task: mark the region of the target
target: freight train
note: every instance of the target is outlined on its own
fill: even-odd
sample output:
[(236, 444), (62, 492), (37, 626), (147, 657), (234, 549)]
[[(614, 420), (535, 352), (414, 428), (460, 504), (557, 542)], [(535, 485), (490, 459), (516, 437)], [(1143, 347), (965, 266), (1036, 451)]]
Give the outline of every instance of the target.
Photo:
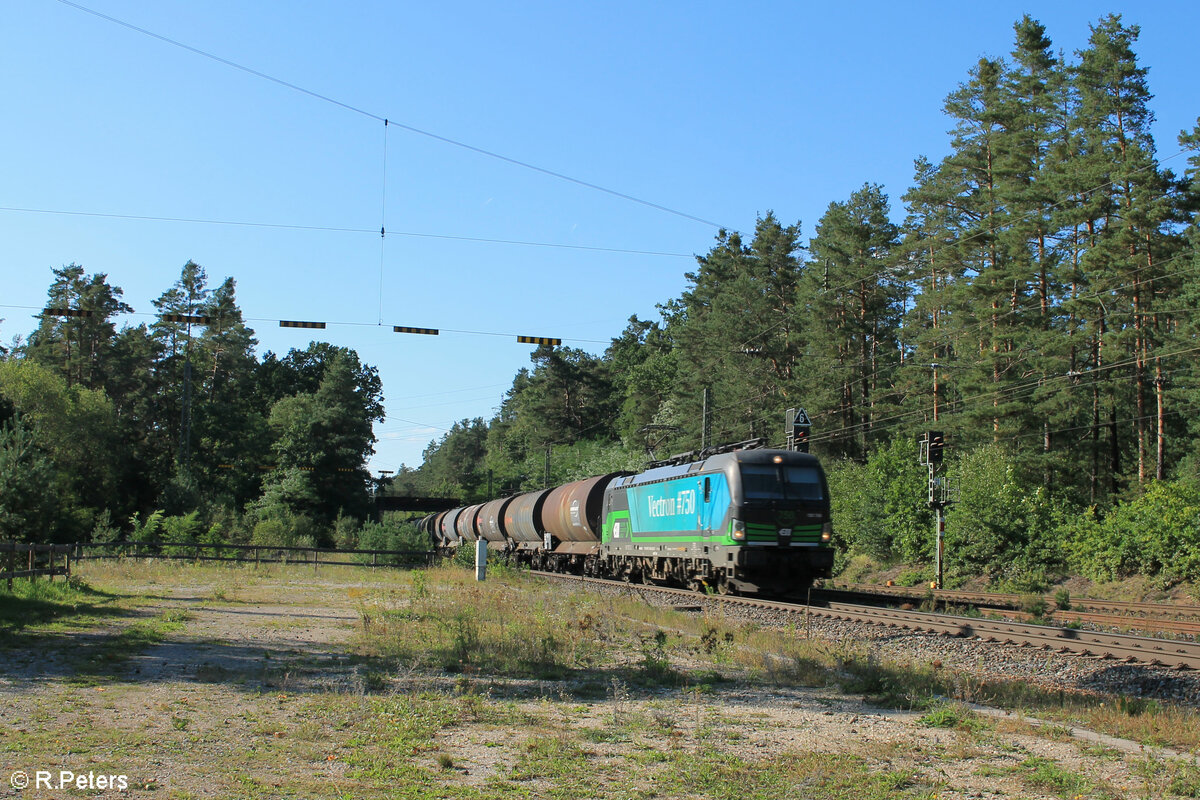
[(720, 450), (686, 454), (651, 464), (640, 473), (616, 472), (543, 490), (514, 495), (425, 517), (419, 525), (439, 550), (451, 550), (467, 542), (485, 540), (489, 549), (534, 569), (643, 582), (731, 594), (758, 594), (785, 596), (804, 590), (815, 579), (830, 576), (833, 564), (832, 529), (826, 478), (818, 460), (809, 454), (785, 450), (749, 449), (747, 442)]

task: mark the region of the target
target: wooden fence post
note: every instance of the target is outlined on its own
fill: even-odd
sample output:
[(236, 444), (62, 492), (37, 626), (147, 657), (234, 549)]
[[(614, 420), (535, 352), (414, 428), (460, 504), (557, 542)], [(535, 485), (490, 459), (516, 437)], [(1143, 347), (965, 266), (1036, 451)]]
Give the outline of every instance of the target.
[(12, 573), (15, 572), (16, 558), (16, 545), (14, 541), (10, 546), (8, 562), (8, 570), (7, 587), (10, 594), (13, 590), (13, 577)]

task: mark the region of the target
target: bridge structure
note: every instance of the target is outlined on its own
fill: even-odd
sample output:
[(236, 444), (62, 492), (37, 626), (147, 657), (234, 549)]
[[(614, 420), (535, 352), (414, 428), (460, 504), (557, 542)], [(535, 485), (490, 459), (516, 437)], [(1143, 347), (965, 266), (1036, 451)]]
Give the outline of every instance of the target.
[(460, 498), (377, 495), (375, 501), (377, 514), (388, 512), (401, 511), (434, 513), (465, 505)]

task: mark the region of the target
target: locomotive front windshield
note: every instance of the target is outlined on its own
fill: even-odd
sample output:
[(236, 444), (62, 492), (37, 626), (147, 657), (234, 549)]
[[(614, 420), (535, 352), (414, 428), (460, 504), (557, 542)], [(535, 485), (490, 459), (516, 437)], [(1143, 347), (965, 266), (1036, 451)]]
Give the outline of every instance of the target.
[(809, 501), (820, 501), (824, 499), (822, 482), (818, 469), (812, 466), (778, 464), (741, 464), (741, 471), (744, 496), (747, 500), (778, 499)]

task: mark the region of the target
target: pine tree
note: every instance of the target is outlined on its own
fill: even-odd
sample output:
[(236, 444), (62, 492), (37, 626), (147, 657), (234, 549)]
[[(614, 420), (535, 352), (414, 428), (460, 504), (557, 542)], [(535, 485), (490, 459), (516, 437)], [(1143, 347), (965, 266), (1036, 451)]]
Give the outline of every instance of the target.
[(48, 292), (47, 308), (90, 311), (92, 316), (63, 316), (52, 314), (40, 317), (39, 326), (30, 337), (25, 349), (27, 355), (40, 363), (53, 367), (71, 384), (93, 389), (104, 387), (109, 376), (105, 366), (116, 332), (113, 316), (132, 312), (132, 308), (121, 300), (122, 290), (109, 284), (105, 273), (85, 275), (83, 266), (72, 264), (53, 270), (54, 279)]
[(704, 399), (708, 388), (711, 438), (708, 444), (766, 436), (780, 443), (784, 408), (803, 402), (802, 388), (810, 381), (801, 368), (803, 315), (798, 309), (798, 289), (802, 268), (799, 224), (782, 226), (772, 213), (757, 221), (754, 239), (747, 247), (738, 233), (719, 232), (716, 245), (706, 255), (698, 257), (698, 270), (685, 275), (691, 284), (680, 299), (673, 336), (678, 345), (677, 386), (672, 417), (683, 431), (672, 443), (685, 448), (698, 448), (704, 439)]
[[(1082, 166), (1089, 179), (1098, 181), (1091, 191), (1097, 219), (1090, 221), (1090, 248), (1083, 256), (1082, 267), (1091, 285), (1087, 300), (1094, 323), (1095, 354), (1092, 369), (1108, 373), (1098, 380), (1106, 383), (1110, 464), (1116, 482), (1124, 471), (1124, 450), (1131, 451), (1137, 482), (1144, 483), (1152, 471), (1163, 475), (1165, 463), (1152, 464), (1149, 455), (1153, 375), (1161, 373), (1165, 320), (1156, 311), (1159, 301), (1173, 289), (1163, 265), (1179, 249), (1179, 242), (1168, 230), (1175, 214), (1169, 176), (1158, 169), (1150, 126), (1154, 118), (1147, 105), (1151, 97), (1145, 81), (1146, 69), (1139, 66), (1133, 48), (1139, 34), (1138, 26), (1124, 26), (1119, 15), (1108, 15), (1093, 26), (1088, 48), (1081, 51), (1074, 82), (1079, 99), (1078, 128), (1083, 145)], [(1123, 429), (1133, 435), (1120, 436)]]
[(869, 184), (852, 194), (848, 201), (831, 203), (816, 229), (817, 236), (810, 243), (811, 260), (804, 278), (808, 320), (804, 357), (809, 381), (805, 396), (811, 418), (828, 420), (831, 437), (824, 450), (865, 461), (876, 438), (875, 421), (892, 409), (893, 399), (889, 395), (900, 353), (896, 337), (902, 313), (903, 286), (895, 279), (898, 230), (890, 221), (888, 199), (879, 186)]

